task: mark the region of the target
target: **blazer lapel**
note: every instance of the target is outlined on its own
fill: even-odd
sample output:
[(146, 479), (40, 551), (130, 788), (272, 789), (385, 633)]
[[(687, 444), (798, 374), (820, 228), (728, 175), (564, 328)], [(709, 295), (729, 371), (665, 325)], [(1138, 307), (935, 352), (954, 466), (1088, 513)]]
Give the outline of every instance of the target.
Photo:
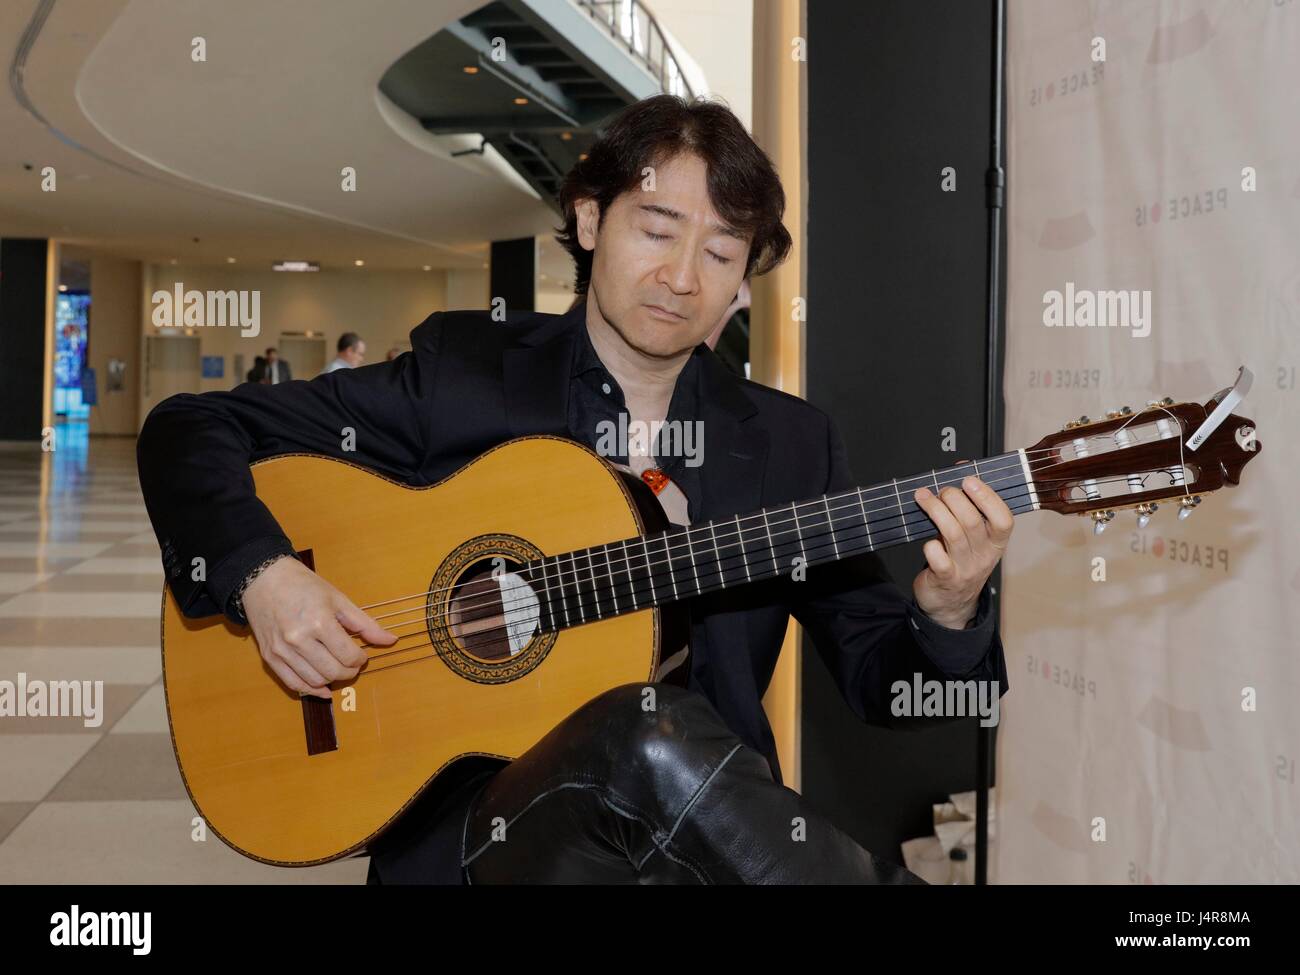
[(507, 348), (503, 354), (503, 372), (507, 422), (512, 436), (550, 434), (568, 437), (568, 401), (576, 328), (586, 326), (582, 316), (586, 304), (581, 304), (556, 320), (556, 329), (547, 328), (531, 343)]
[(702, 356), (700, 383), (701, 419), (704, 425), (704, 457), (701, 469), (703, 501), (701, 518), (710, 519), (751, 512), (761, 507), (762, 488), (769, 442), (764, 431), (750, 421), (757, 411), (733, 375), (711, 351)]

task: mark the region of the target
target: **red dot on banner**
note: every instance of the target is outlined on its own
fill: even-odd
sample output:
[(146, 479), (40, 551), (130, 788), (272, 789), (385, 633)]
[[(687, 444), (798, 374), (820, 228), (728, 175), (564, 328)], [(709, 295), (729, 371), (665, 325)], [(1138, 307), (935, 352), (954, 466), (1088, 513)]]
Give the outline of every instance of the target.
[(1049, 83), (1046, 87), (1046, 99), (1051, 100), (1054, 96), (1054, 83)]
[(1044, 387), (1050, 387), (1051, 383), (1051, 374), (1050, 370), (1044, 370)]
[(1050, 677), (1050, 668), (1047, 662), (1044, 662), (1042, 666), (1042, 672), (1044, 677), (1046, 678)]
[(1161, 208), (1159, 203), (1154, 203), (1151, 208), (1151, 216), (1152, 222), (1158, 223), (1161, 218)]
[(1163, 556), (1164, 546), (1162, 538), (1157, 537), (1152, 544), (1152, 548), (1151, 549), (1154, 556), (1159, 557)]

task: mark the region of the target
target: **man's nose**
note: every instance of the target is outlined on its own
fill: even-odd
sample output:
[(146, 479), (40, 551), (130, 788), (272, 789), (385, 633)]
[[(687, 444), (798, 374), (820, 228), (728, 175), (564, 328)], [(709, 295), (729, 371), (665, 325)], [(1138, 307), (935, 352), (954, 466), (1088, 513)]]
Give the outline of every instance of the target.
[(673, 250), (665, 264), (661, 268), (658, 280), (676, 294), (690, 294), (698, 290), (698, 272), (691, 248), (687, 246), (679, 246)]

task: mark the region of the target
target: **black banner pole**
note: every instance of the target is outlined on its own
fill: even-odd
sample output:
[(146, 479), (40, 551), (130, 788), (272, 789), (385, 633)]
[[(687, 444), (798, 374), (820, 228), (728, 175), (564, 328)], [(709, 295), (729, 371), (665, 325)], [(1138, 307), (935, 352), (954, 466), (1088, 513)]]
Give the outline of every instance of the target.
[[(986, 206), (988, 210), (987, 349), (986, 374), (985, 451), (990, 457), (1003, 450), (1001, 271), (1002, 212), (1005, 206), (1006, 175), (1002, 159), (1005, 44), (1005, 0), (993, 0), (993, 20), (990, 161), (986, 176)], [(975, 884), (986, 885), (988, 869), (988, 815), (989, 793), (995, 761), (996, 729), (980, 723), (977, 736)], [(992, 612), (1000, 614), (1000, 567), (991, 578)]]

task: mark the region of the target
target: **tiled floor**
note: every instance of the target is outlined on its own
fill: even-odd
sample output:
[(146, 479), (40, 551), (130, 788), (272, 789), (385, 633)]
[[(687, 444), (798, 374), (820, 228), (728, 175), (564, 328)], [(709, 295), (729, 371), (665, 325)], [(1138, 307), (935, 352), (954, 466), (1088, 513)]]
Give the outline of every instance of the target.
[(56, 451), (43, 454), (37, 444), (0, 444), (0, 680), (103, 680), (103, 723), (88, 728), (81, 717), (0, 717), (0, 883), (363, 883), (368, 863), (361, 857), (313, 868), (282, 869), (247, 860), (210, 834), (202, 841), (194, 839), (197, 813), (187, 797), (172, 753), (163, 694), (158, 636), (162, 569), (135, 475), (134, 439), (85, 437), (83, 426), (60, 427)]

